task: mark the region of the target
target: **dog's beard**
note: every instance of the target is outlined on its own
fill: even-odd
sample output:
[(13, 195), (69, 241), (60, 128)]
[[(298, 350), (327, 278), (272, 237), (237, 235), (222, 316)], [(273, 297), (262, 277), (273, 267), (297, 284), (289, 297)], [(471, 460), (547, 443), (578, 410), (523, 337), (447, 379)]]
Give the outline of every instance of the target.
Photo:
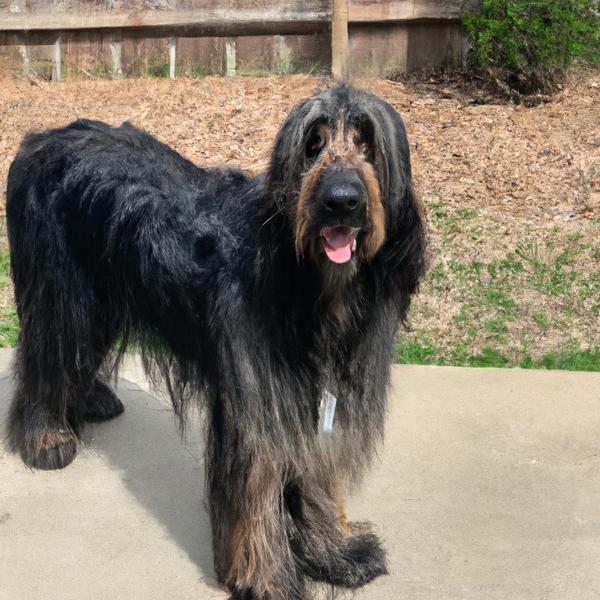
[(321, 279), (321, 285), (324, 295), (329, 296), (335, 295), (345, 288), (356, 276), (358, 268), (357, 254), (353, 253), (350, 259), (343, 263), (335, 263), (326, 256), (321, 256), (319, 263), (319, 271)]
[(337, 226), (339, 227), (322, 227), (317, 229), (306, 246), (306, 254), (318, 273), (322, 297), (329, 298), (336, 296), (350, 284), (358, 272), (359, 266), (359, 255), (358, 250), (360, 231), (356, 228)]

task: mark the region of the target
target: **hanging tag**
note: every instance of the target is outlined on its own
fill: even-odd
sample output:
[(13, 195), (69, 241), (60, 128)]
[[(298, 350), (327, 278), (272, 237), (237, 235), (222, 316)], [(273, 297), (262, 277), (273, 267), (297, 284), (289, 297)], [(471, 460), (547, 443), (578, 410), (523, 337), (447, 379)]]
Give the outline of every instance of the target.
[(324, 433), (331, 433), (333, 429), (333, 425), (337, 400), (336, 397), (326, 390), (324, 390), (322, 395), (319, 412), (319, 430)]

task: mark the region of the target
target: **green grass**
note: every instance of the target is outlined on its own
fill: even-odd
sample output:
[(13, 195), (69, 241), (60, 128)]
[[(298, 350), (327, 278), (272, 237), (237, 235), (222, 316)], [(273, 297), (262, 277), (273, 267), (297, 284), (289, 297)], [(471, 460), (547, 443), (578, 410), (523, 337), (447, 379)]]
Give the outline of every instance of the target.
[(549, 352), (536, 361), (527, 355), (517, 360), (513, 359), (496, 348), (486, 347), (478, 354), (459, 356), (460, 352), (454, 357), (440, 358), (429, 341), (422, 344), (414, 341), (398, 343), (393, 360), (398, 364), (435, 365), (450, 366), (485, 367), (495, 367), (499, 368), (518, 367), (522, 368), (579, 371), (600, 371), (600, 346), (589, 350)]
[(537, 228), (518, 219), (488, 222), (488, 213), (482, 208), (449, 206), (442, 202), (438, 193), (433, 193), (426, 201), (431, 232), (431, 265), (409, 315), (411, 330), (402, 335), (395, 356), (398, 363), (537, 368), (600, 370), (597, 347), (600, 337), (600, 251), (597, 239), (597, 227), (592, 221), (579, 223), (578, 228), (560, 223), (547, 228)]
[(600, 371), (600, 345), (593, 350), (565, 352), (560, 353), (552, 352), (545, 355), (539, 363), (540, 368), (564, 370), (589, 371)]
[(18, 340), (20, 328), (16, 311), (12, 310), (5, 310), (0, 313), (0, 347), (12, 347), (16, 345)]
[[(0, 347), (11, 347), (16, 345), (18, 338), (20, 329), (17, 315), (15, 309), (11, 307), (0, 310)], [(11, 282), (10, 277), (10, 258), (8, 252), (0, 251), (0, 289), (8, 288)]]

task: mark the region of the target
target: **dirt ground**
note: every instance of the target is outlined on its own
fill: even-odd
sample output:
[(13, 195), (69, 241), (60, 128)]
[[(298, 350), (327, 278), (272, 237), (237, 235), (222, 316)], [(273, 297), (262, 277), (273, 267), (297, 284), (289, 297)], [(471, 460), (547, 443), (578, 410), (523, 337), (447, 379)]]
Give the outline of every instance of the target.
[[(579, 71), (554, 101), (531, 108), (509, 104), (477, 104), (457, 89), (380, 80), (356, 81), (390, 102), (404, 117), (410, 138), (416, 187), (429, 210), (431, 268), (411, 315), (412, 331), (404, 335), (402, 342), (434, 359), (458, 359), (493, 348), (517, 360), (563, 349), (592, 348), (600, 342), (600, 71)], [(278, 125), (297, 101), (331, 82), (310, 75), (260, 78), (157, 79), (110, 81), (91, 80), (58, 83), (32, 82), (26, 79), (0, 79), (0, 189), (4, 198), (7, 169), (26, 131), (61, 126), (78, 117), (101, 119), (117, 125), (126, 119), (146, 129), (200, 165), (232, 164), (256, 173), (264, 170)], [(11, 287), (5, 286), (1, 309), (10, 309)]]

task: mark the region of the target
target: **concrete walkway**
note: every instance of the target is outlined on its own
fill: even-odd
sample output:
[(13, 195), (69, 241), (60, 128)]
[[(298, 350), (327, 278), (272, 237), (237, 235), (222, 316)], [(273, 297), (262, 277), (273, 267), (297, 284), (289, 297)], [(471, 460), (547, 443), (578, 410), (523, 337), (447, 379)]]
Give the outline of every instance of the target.
[[(374, 521), (388, 549), (391, 573), (351, 596), (359, 600), (598, 600), (600, 596), (600, 374), (395, 366), (386, 443), (379, 462), (347, 507), (350, 519)], [(115, 421), (85, 428), (83, 449), (75, 462), (62, 472), (33, 472), (0, 447), (0, 600), (225, 600), (212, 573), (209, 526), (202, 502), (203, 486), (199, 432), (189, 431), (186, 445), (181, 443), (168, 404), (149, 393), (144, 375), (129, 362), (118, 387), (127, 411)], [(9, 350), (0, 352), (0, 420), (4, 426), (10, 393)]]

